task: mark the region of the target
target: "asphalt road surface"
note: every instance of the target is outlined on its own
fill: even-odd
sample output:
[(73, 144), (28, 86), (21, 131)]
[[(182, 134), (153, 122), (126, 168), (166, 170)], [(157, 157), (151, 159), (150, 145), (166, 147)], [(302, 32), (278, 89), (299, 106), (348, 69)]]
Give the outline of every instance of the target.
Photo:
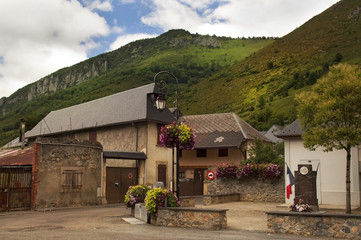
[[(153, 240), (160, 239), (221, 239), (245, 239), (249, 240), (258, 239), (273, 239), (278, 240), (287, 239), (291, 240), (296, 239), (328, 239), (326, 238), (312, 238), (280, 234), (268, 234), (264, 227), (260, 228), (254, 223), (251, 229), (241, 222), (247, 222), (247, 218), (238, 211), (243, 208), (252, 216), (252, 209), (257, 209), (261, 212), (260, 208), (265, 205), (256, 206), (258, 204), (249, 203), (250, 206), (239, 207), (239, 203), (233, 203), (230, 205), (220, 205), (221, 208), (226, 207), (234, 208), (238, 206), (237, 214), (232, 214), (232, 209), (230, 209), (230, 214), (231, 226), (227, 229), (216, 231), (181, 228), (165, 227), (161, 227), (148, 224), (130, 224), (122, 219), (126, 217), (130, 217), (130, 210), (121, 205), (110, 205), (58, 210), (54, 211), (23, 211), (0, 213), (0, 240), (25, 239), (80, 239), (84, 240), (99, 239), (109, 239), (113, 240), (118, 239), (149, 239)], [(244, 218), (237, 221), (236, 216), (241, 215)], [(258, 215), (263, 218), (265, 214), (264, 213)], [(262, 227), (264, 223), (261, 219), (257, 221), (262, 223)]]

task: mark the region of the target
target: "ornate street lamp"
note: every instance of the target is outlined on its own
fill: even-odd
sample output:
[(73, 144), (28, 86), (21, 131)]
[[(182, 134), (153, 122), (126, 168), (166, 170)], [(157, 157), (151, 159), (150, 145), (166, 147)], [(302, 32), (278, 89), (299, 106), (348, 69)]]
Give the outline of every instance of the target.
[[(158, 85), (156, 81), (158, 76), (162, 74), (166, 74), (170, 76), (175, 80), (176, 84), (176, 102), (175, 100), (176, 108), (176, 121), (178, 125), (179, 123), (179, 116), (178, 95), (178, 81), (176, 77), (171, 73), (167, 71), (162, 71), (155, 74), (154, 79), (154, 83), (160, 88), (161, 92), (157, 98), (156, 101), (156, 105), (158, 110), (162, 111), (165, 109), (166, 105), (166, 99), (164, 95), (163, 90), (166, 86), (166, 82), (164, 80), (160, 80)], [(174, 146), (172, 149), (172, 190), (174, 194), (174, 165), (176, 165), (176, 195), (179, 200), (179, 144), (177, 143), (175, 149), (176, 147), (176, 163), (174, 163)]]

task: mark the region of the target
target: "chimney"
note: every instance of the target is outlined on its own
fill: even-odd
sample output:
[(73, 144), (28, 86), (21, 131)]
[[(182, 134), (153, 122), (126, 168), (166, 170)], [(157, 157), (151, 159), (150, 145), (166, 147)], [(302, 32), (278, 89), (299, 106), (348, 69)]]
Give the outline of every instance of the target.
[(19, 142), (21, 142), (21, 149), (24, 149), (25, 141), (25, 121), (22, 117), (20, 127), (20, 131)]

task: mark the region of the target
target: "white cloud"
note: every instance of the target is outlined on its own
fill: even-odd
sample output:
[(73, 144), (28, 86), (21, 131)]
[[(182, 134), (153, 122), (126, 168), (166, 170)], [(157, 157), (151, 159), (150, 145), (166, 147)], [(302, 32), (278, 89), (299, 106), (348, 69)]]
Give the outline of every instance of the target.
[(107, 12), (108, 11), (113, 11), (113, 8), (111, 3), (110, 0), (103, 0), (105, 1), (97, 0), (83, 0), (84, 4), (91, 10), (98, 10)]
[(198, 1), (192, 0), (179, 0), (179, 2), (183, 3), (189, 6), (193, 9), (197, 9), (202, 10), (207, 8), (212, 4), (216, 2), (221, 2), (223, 1), (211, 0), (196, 0)]
[(155, 34), (148, 34), (142, 33), (139, 33), (135, 34), (128, 34), (120, 36), (110, 45), (110, 50), (115, 50), (129, 43), (137, 40), (144, 39), (152, 38), (158, 36)]
[(340, 0), (320, 0), (315, 2), (314, 0), (305, 0), (301, 1), (297, 0), (245, 0), (241, 1), (237, 0), (219, 1), (219, 6), (214, 9), (208, 7), (215, 1), (209, 0), (194, 1), (192, 0), (170, 0), (166, 1), (160, 0), (153, 0), (153, 11), (149, 14), (142, 17), (142, 22), (147, 25), (154, 27), (158, 27), (166, 31), (170, 29), (183, 28), (193, 32), (197, 32), (203, 34), (214, 34), (221, 36), (241, 37), (256, 36), (282, 36), (290, 32), (314, 16), (320, 13), (332, 4)]
[(131, 4), (136, 2), (136, 0), (121, 0), (119, 1), (123, 4)]
[(91, 37), (99, 37), (107, 35), (110, 31), (106, 21), (97, 14), (92, 12), (88, 9), (81, 6), (80, 3), (74, 0), (40, 0), (24, 1), (2, 0), (0, 4), (0, 15), (2, 19), (0, 22), (0, 57), (4, 60), (0, 64), (0, 96), (7, 96), (14, 92), (28, 83), (33, 82), (63, 67), (72, 65), (87, 58), (87, 51), (98, 46)]
[(111, 32), (114, 33), (119, 33), (117, 34), (124, 32), (124, 28), (118, 26), (114, 26), (113, 28), (112, 26)]
[(147, 15), (141, 18), (142, 22), (147, 25), (160, 28), (166, 31), (170, 29), (184, 28), (189, 30), (193, 28), (193, 26), (198, 26), (202, 25), (205, 21), (202, 17), (198, 15), (196, 11), (190, 7), (186, 5), (182, 4), (176, 0), (170, 0), (166, 1), (162, 0), (153, 0), (154, 8), (153, 6), (154, 11)]

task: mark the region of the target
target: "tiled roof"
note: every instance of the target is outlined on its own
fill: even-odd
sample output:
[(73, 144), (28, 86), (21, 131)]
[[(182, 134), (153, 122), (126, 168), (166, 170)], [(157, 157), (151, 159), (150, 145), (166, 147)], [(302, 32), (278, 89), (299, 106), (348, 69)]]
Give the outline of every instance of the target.
[(233, 113), (222, 113), (218, 114), (210, 114), (200, 115), (182, 116), (181, 121), (194, 128), (197, 134), (195, 148), (206, 148), (239, 147), (243, 141), (257, 138), (266, 141), (270, 141), (259, 132), (238, 116)]
[(287, 137), (296, 137), (301, 136), (303, 131), (302, 130), (301, 124), (299, 119), (297, 119), (289, 125), (287, 126), (282, 130), (278, 132), (275, 136), (280, 138)]
[(28, 165), (32, 165), (33, 149), (31, 148), (26, 148), (24, 149), (8, 149), (0, 151), (0, 166), (11, 166)]
[(128, 123), (132, 122), (147, 121), (152, 121), (162, 123), (170, 123), (174, 121), (174, 117), (168, 108), (161, 112), (157, 110), (154, 104), (154, 98), (153, 94), (159, 94), (159, 89), (153, 84), (149, 84), (144, 86), (132, 89), (105, 97), (77, 105), (62, 109), (50, 112), (47, 116), (38, 123), (33, 129), (26, 133), (26, 138), (44, 135), (48, 135), (90, 128)]
[(269, 130), (264, 133), (261, 133), (269, 139), (274, 143), (280, 143), (284, 140), (283, 139), (276, 137), (278, 133), (282, 130), (282, 127), (277, 125), (274, 125), (270, 127)]

